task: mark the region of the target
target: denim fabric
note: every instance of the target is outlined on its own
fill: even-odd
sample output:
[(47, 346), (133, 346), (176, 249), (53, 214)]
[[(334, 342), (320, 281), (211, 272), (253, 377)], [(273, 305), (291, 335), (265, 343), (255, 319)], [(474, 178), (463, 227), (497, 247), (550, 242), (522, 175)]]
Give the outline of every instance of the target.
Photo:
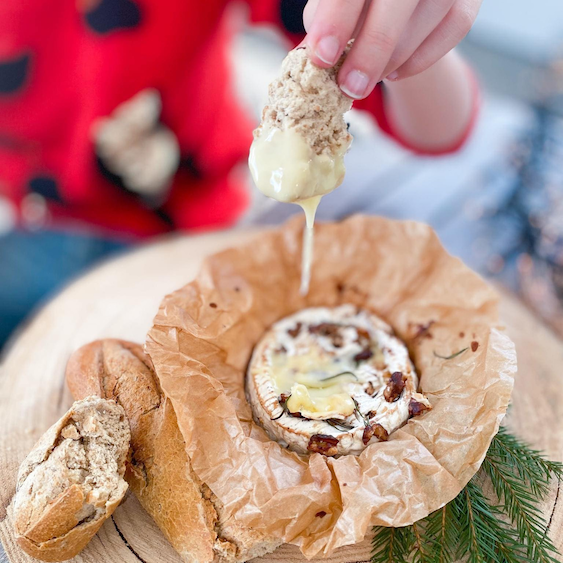
[(53, 295), (70, 280), (86, 269), (114, 253), (127, 247), (125, 243), (88, 236), (49, 231), (34, 232), (20, 231), (13, 231), (0, 237), (0, 349), (19, 323), (28, 316), (33, 309)]

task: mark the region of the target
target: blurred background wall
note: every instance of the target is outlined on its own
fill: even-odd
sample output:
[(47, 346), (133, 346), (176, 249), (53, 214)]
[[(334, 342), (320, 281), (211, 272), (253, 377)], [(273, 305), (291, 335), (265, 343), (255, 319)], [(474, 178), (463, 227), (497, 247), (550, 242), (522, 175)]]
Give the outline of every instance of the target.
[[(427, 221), (435, 227), (447, 248), (477, 270), (515, 291), (540, 315), (563, 336), (563, 4), (558, 0), (485, 0), (476, 24), (460, 48), (474, 67), (483, 88), (481, 116), (471, 141), (459, 154), (438, 158), (421, 158), (408, 153), (387, 140), (364, 114), (352, 111), (349, 118), (355, 141), (347, 159), (347, 177), (343, 186), (325, 198), (319, 211), (319, 219), (337, 219), (360, 212)], [(32, 308), (65, 285), (73, 277), (105, 257), (124, 248), (123, 244), (88, 239), (56, 254), (9, 243), (15, 224), (15, 212), (7, 201), (0, 199), (0, 317), (12, 315), (10, 294), (16, 294)], [(232, 65), (236, 73), (238, 94), (257, 121), (265, 100), (267, 83), (275, 76), (288, 46), (268, 29), (261, 27), (248, 29), (237, 37), (232, 49)], [(240, 225), (278, 223), (300, 210), (294, 206), (275, 204), (254, 194), (254, 203)], [(23, 289), (11, 263), (44, 260), (45, 281), (36, 286)], [(41, 229), (42, 203), (40, 196), (28, 201), (24, 219), (27, 230)], [(45, 244), (58, 245), (56, 232)]]

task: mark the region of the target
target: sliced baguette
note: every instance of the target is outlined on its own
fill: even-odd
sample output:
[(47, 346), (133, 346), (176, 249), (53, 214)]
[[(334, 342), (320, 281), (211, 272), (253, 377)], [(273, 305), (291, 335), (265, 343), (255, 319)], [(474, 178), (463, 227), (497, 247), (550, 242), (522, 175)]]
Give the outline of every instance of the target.
[(120, 503), (127, 489), (127, 485), (124, 476), (130, 437), (129, 427), (123, 409), (113, 401), (104, 400), (97, 397), (89, 397), (75, 403), (67, 413), (45, 433), (21, 465), (14, 503), (14, 526), (18, 543), (30, 556), (47, 561), (61, 561), (72, 558), (82, 550)]
[(141, 503), (186, 563), (230, 563), (246, 561), (272, 551), (280, 544), (279, 540), (265, 536), (261, 533), (241, 526), (230, 519), (226, 519), (219, 501), (206, 485), (200, 482), (191, 467), (172, 405), (162, 392), (150, 361), (139, 345), (124, 341), (107, 339), (91, 343), (76, 351), (68, 362), (66, 375), (69, 388), (75, 398), (93, 394), (116, 400), (124, 409), (130, 423), (132, 454), (126, 477), (129, 484)]

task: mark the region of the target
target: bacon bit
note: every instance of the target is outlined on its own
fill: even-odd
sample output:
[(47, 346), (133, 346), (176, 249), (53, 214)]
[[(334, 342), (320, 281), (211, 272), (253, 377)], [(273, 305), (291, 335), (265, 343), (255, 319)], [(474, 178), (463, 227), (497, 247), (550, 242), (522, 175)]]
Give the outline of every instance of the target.
[(368, 360), (373, 356), (373, 351), (369, 348), (365, 348), (365, 349), (356, 354), (353, 359), (356, 363), (357, 362)]
[(375, 410), (371, 410), (364, 416), (369, 419), (373, 418), (377, 413)]
[(293, 329), (288, 329), (287, 332), (292, 338), (296, 338), (300, 331), (303, 324), (300, 322), (299, 321)]
[(320, 511), (315, 514), (316, 517), (322, 518), (328, 514), (324, 511)]
[(471, 348), (472, 352), (474, 352), (478, 349), (479, 345), (480, 344), (476, 341), (472, 341), (471, 344)]
[(394, 372), (390, 378), (384, 391), (384, 397), (387, 402), (395, 402), (400, 396), (405, 386), (405, 379), (402, 372)]
[(369, 382), (367, 386), (366, 387), (365, 391), (368, 395), (373, 396), (375, 393), (376, 392), (375, 387), (374, 387), (372, 382)]
[(431, 410), (432, 407), (418, 401), (411, 397), (409, 404), (409, 416), (413, 417), (418, 416), (422, 414), (427, 411)]
[(419, 323), (417, 324), (409, 323), (409, 328), (415, 326), (415, 331), (413, 337), (412, 335), (412, 340), (432, 339), (433, 335), (429, 331), (432, 325), (436, 322), (432, 320), (424, 324)]
[(465, 337), (465, 333), (464, 332), (460, 332), (459, 335), (460, 338), (464, 338)]
[(317, 325), (309, 325), (309, 333), (325, 337), (330, 338), (334, 347), (338, 348), (342, 347), (343, 343), (343, 338), (340, 333), (341, 325), (334, 323), (329, 323), (325, 322)]
[(275, 353), (279, 354), (286, 353), (287, 351), (287, 350), (283, 345), (274, 350)]
[(311, 452), (315, 453), (319, 453), (326, 456), (332, 456), (336, 455), (338, 451), (337, 447), (339, 442), (339, 440), (333, 436), (321, 434), (316, 434), (310, 437), (307, 449)]
[(321, 336), (329, 337), (334, 335), (338, 333), (340, 329), (340, 325), (333, 323), (326, 322), (316, 325), (310, 325), (308, 329), (311, 334), (317, 334)]
[(213, 302), (212, 302), (208, 304), (210, 305), (209, 306), (212, 308), (217, 308), (217, 304)]

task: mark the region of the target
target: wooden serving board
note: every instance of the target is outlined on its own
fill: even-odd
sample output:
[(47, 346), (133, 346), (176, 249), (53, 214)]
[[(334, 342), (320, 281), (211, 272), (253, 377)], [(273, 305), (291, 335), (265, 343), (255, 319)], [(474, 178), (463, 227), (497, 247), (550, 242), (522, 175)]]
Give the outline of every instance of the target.
[[(188, 282), (196, 275), (203, 257), (213, 252), (248, 240), (256, 231), (231, 231), (212, 235), (170, 238), (112, 260), (77, 280), (44, 307), (23, 329), (9, 348), (0, 367), (0, 537), (6, 554), (0, 553), (0, 562), (27, 563), (34, 561), (17, 547), (12, 534), (9, 505), (14, 492), (18, 466), (41, 434), (62, 415), (72, 401), (64, 382), (64, 369), (69, 355), (81, 345), (98, 338), (115, 337), (142, 342), (163, 296)], [(509, 333), (516, 343), (519, 359), (519, 369), (509, 423), (517, 434), (555, 459), (563, 460), (563, 343), (512, 296), (503, 293), (501, 312)], [(73, 561), (87, 563), (179, 563), (180, 559), (133, 496), (129, 495), (85, 550)], [(550, 533), (559, 549), (563, 551), (563, 496), (556, 485), (545, 507), (545, 514), (550, 523)], [(370, 545), (367, 540), (358, 545), (341, 549), (326, 561), (342, 563), (369, 561)], [(272, 554), (258, 560), (263, 563), (305, 561), (295, 547), (285, 545)]]

